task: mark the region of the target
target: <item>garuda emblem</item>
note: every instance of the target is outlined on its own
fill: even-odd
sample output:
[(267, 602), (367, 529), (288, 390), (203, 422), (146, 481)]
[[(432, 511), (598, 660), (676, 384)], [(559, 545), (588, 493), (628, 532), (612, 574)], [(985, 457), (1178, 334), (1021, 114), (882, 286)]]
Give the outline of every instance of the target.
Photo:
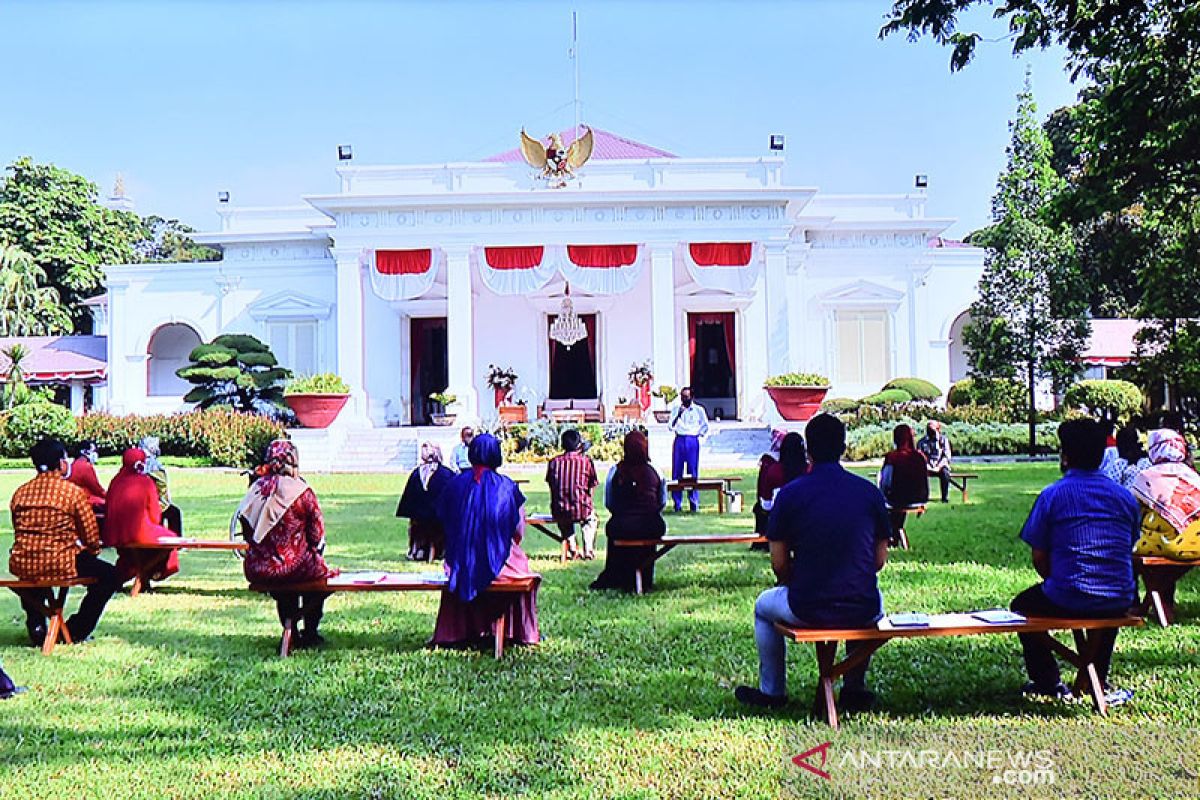
[(568, 147), (564, 147), (561, 136), (555, 132), (548, 135), (546, 144), (527, 135), (523, 128), (521, 132), (521, 151), (527, 163), (535, 169), (540, 171), (538, 175), (551, 188), (560, 188), (567, 185), (568, 181), (576, 177), (575, 172), (587, 162), (592, 155), (593, 145), (593, 131), (585, 126), (586, 132)]

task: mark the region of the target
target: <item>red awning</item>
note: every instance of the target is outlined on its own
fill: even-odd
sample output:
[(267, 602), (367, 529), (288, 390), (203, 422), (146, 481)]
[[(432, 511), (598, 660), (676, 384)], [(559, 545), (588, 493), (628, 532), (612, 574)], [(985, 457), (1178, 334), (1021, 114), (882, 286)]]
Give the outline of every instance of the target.
[(509, 247), (485, 247), (485, 260), (488, 266), (497, 270), (520, 270), (533, 269), (540, 265), (543, 259), (544, 251), (544, 246), (513, 246)]
[(428, 272), (432, 263), (432, 249), (418, 249), (416, 250), (378, 250), (375, 254), (375, 263), (377, 271), (384, 275), (419, 275)]
[(622, 245), (569, 245), (567, 249), (569, 260), (577, 266), (587, 268), (615, 268), (624, 267), (634, 264), (637, 259), (638, 251), (638, 246), (634, 244)]

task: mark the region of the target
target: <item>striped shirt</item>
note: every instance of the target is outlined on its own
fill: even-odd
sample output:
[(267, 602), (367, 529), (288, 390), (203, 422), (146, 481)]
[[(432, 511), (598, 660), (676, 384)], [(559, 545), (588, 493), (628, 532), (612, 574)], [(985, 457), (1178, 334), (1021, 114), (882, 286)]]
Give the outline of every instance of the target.
[(86, 491), (66, 481), (58, 471), (40, 474), (14, 491), (10, 504), (14, 534), (14, 541), (10, 555), (9, 569), (16, 577), (26, 580), (47, 580), (76, 576), (75, 555), (84, 550), (98, 555), (101, 547), (97, 522)]
[(1098, 470), (1072, 470), (1041, 492), (1021, 532), (1021, 538), (1034, 549), (1048, 552), (1051, 572), (1044, 582), (1044, 594), (1054, 603), (1071, 611), (1116, 611), (1135, 601), (1136, 586), (1132, 568), (1132, 549), (1140, 534), (1140, 509), (1131, 492), (1114, 483)]
[(546, 481), (549, 485), (551, 497), (551, 514), (558, 521), (580, 522), (588, 519), (594, 513), (592, 491), (599, 483), (593, 460), (579, 450), (557, 455), (547, 466)]

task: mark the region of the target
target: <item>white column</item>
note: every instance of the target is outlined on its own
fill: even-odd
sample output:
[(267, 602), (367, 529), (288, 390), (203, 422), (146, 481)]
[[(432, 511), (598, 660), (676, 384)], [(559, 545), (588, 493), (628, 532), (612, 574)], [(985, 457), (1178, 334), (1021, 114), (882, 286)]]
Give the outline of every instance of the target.
[(767, 368), (770, 375), (786, 373), (792, 368), (789, 356), (790, 338), (789, 332), (790, 328), (787, 277), (787, 253), (786, 244), (771, 242), (763, 245), (765, 262), (763, 289), (766, 298), (767, 326)]
[(659, 385), (669, 385), (679, 388), (677, 367), (676, 326), (673, 248), (668, 246), (653, 246), (650, 255), (651, 285), (651, 350), (655, 383)]
[(808, 252), (799, 245), (794, 243), (787, 248), (787, 276), (786, 281), (789, 313), (788, 358), (789, 366), (787, 371), (815, 371), (812, 366), (813, 357), (806, 349), (814, 339), (809, 333), (809, 322), (807, 315), (806, 275), (805, 271)]
[(470, 247), (446, 248), (447, 289), (447, 336), (449, 391), (458, 398), (456, 413), (465, 418), (474, 419), (478, 413), (477, 394), (475, 388), (476, 375), (474, 353), (474, 312), (470, 255)]
[(78, 380), (73, 380), (69, 383), (70, 391), (70, 408), (73, 414), (77, 416), (82, 415), (85, 411), (84, 397), (85, 393), (84, 391), (85, 387), (83, 382)]
[(107, 359), (106, 381), (107, 405), (109, 411), (115, 414), (129, 413), (125, 396), (126, 389), (131, 383), (130, 376), (126, 368), (126, 357), (124, 337), (127, 329), (126, 318), (126, 292), (127, 284), (111, 282), (107, 284), (108, 298), (108, 324), (106, 349)]
[(351, 398), (338, 420), (352, 421), (356, 419), (360, 422), (367, 416), (367, 399), (365, 385), (363, 303), (362, 269), (359, 262), (360, 251), (346, 248), (335, 248), (333, 252), (336, 262), (336, 292), (337, 372), (351, 388)]

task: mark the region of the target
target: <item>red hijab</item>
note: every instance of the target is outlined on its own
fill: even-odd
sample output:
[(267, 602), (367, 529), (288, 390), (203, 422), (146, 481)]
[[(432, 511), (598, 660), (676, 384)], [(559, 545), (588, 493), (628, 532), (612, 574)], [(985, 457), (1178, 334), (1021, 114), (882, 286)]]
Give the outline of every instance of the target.
[(147, 454), (139, 448), (130, 448), (123, 453), (121, 469), (111, 481), (107, 494), (103, 543), (107, 546), (119, 547), (130, 543), (148, 541), (173, 534), (161, 525), (161, 507), (159, 503), (158, 492), (153, 480), (143, 473)]

